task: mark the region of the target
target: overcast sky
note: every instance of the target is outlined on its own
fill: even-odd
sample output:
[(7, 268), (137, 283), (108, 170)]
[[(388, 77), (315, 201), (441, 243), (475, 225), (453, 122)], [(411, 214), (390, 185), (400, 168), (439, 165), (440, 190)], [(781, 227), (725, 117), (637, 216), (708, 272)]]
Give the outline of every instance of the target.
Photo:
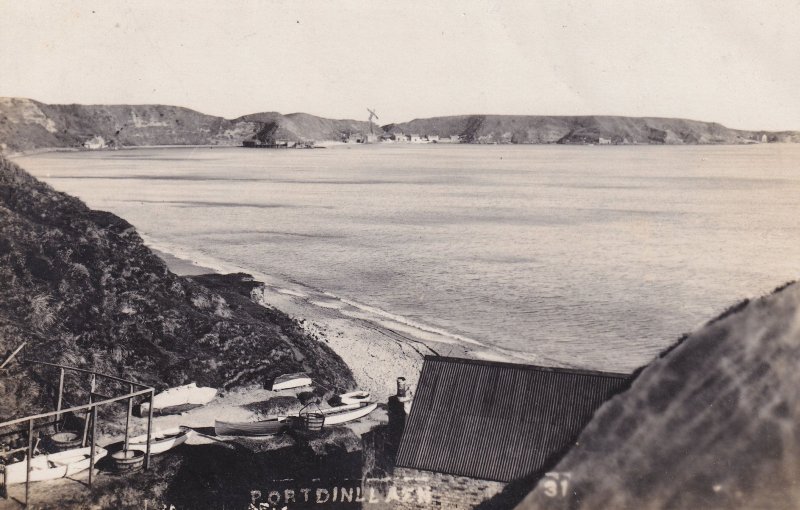
[(730, 127), (748, 129), (800, 129), (800, 0), (764, 1), (558, 1), (332, 2), (127, 1), (39, 2), (0, 0), (0, 96), (28, 97), (49, 103), (150, 103), (175, 104), (230, 118), (257, 111), (306, 112), (328, 117), (366, 119), (368, 106), (376, 109), (382, 123), (440, 115), (479, 113), (569, 115), (597, 114), (680, 117), (720, 122)]

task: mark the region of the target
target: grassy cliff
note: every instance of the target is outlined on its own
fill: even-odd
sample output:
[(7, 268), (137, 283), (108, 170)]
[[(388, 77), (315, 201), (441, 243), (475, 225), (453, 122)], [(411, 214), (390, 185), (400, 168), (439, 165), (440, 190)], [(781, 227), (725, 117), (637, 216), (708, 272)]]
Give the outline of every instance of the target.
[(158, 145), (240, 145), (242, 140), (252, 136), (259, 127), (256, 123), (244, 121), (232, 121), (204, 114), (185, 108), (161, 105), (49, 105), (28, 99), (14, 98), (0, 98), (0, 149), (10, 152), (18, 152), (44, 148), (81, 147), (85, 144), (103, 145), (111, 147)]
[[(161, 145), (240, 145), (245, 140), (256, 138), (301, 141), (340, 140), (343, 134), (371, 132), (367, 121), (328, 119), (304, 113), (283, 114), (275, 112), (254, 113), (231, 120), (203, 114), (186, 108), (162, 105), (50, 105), (23, 98), (0, 98), (0, 152), (12, 153), (47, 148), (92, 148)], [(614, 143), (663, 144), (735, 144), (761, 142), (766, 137), (767, 142), (800, 142), (800, 131), (773, 132), (733, 130), (716, 123), (679, 119), (606, 116), (529, 116), (507, 115), (463, 115), (418, 119), (408, 122), (374, 127), (375, 133), (397, 132), (444, 136), (459, 135), (466, 143), (515, 143), (526, 144), (559, 143), (578, 144), (601, 143), (601, 139)]]
[[(0, 339), (0, 356), (27, 341), (25, 356), (87, 368), (134, 379), (159, 388), (191, 382), (220, 388), (267, 382), (282, 373), (306, 370), (327, 387), (352, 387), (352, 373), (332, 350), (303, 334), (299, 326), (286, 315), (254, 304), (250, 299), (250, 290), (259, 285), (246, 275), (187, 278), (176, 276), (145, 246), (133, 226), (113, 214), (89, 209), (80, 200), (53, 190), (8, 161), (0, 157)], [(0, 420), (52, 406), (53, 381), (14, 361), (8, 370), (0, 373)]]
[[(641, 372), (629, 390), (604, 404), (583, 432), (573, 449), (551, 470), (561, 478), (544, 477), (517, 509), (687, 509), (795, 509), (800, 501), (800, 322), (800, 284), (783, 286), (767, 297), (741, 303), (682, 340)], [(558, 484), (569, 476), (565, 492)]]
[[(366, 121), (328, 119), (304, 113), (296, 113), (285, 115), (275, 112), (267, 112), (248, 115), (239, 118), (234, 122), (252, 122), (261, 124), (269, 130), (266, 137), (277, 138), (283, 138), (295, 141), (310, 141), (341, 140), (342, 134), (355, 133), (370, 133), (370, 124)], [(383, 130), (376, 124), (373, 128), (376, 134), (382, 134)]]
[(558, 143), (578, 144), (599, 143), (601, 138), (613, 143), (664, 144), (731, 144), (750, 143), (762, 140), (762, 136), (766, 134), (768, 142), (800, 142), (800, 132), (782, 132), (748, 131), (730, 129), (716, 123), (664, 118), (640, 118), (613, 116), (526, 116), (504, 115), (465, 115), (417, 119), (409, 122), (384, 126), (387, 131), (445, 136), (460, 135), (462, 140), (469, 143), (520, 143), (525, 144)]

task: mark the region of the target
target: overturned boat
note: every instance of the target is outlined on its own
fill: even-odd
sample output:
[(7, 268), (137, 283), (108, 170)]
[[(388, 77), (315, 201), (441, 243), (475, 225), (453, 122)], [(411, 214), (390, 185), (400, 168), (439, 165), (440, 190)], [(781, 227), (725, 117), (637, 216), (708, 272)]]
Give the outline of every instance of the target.
[[(153, 401), (153, 413), (158, 415), (177, 414), (205, 405), (211, 401), (217, 395), (217, 390), (209, 387), (198, 387), (195, 382), (190, 384), (176, 387), (168, 389), (154, 396)], [(146, 401), (139, 406), (139, 415), (144, 416), (148, 414), (149, 410), (149, 404)]]
[(312, 380), (307, 373), (300, 372), (302, 373), (297, 373), (287, 374), (279, 376), (274, 380), (272, 388), (273, 391), (277, 391), (312, 385)]

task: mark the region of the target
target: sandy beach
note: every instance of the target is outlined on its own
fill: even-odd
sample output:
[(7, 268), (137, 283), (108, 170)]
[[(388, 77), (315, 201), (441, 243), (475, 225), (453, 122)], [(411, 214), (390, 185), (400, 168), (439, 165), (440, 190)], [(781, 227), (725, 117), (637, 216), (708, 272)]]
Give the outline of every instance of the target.
[[(280, 310), (298, 321), (310, 336), (328, 344), (350, 367), (360, 388), (370, 392), (378, 402), (385, 402), (396, 390), (397, 377), (405, 377), (412, 390), (416, 384), (425, 355), (438, 355), (511, 361), (512, 357), (486, 349), (480, 344), (470, 345), (434, 328), (422, 329), (414, 325), (401, 322), (403, 318), (377, 314), (364, 305), (323, 292), (296, 285), (290, 285), (256, 273), (254, 277), (265, 284), (254, 292), (253, 298), (262, 305)], [(191, 256), (171, 253), (161, 247), (152, 248), (154, 241), (146, 239), (147, 243), (165, 262), (172, 271), (180, 275), (193, 275), (236, 270), (248, 272), (245, 268), (224, 267), (212, 260), (192, 260)]]

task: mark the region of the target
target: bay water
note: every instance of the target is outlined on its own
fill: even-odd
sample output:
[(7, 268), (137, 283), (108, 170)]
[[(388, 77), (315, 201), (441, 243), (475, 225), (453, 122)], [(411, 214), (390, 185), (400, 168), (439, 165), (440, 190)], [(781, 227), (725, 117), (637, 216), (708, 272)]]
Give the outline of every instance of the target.
[(627, 372), (645, 363), (681, 336), (745, 297), (758, 296), (800, 275), (800, 146), (785, 144), (738, 146), (492, 146), (432, 145), (344, 145), (321, 150), (265, 150), (234, 148), (174, 148), (40, 154), (18, 158), (16, 162), (57, 189), (82, 198), (90, 207), (114, 212), (134, 224), (150, 244), (168, 252), (220, 268), (241, 268), (270, 277), (271, 284), (304, 296), (304, 288), (326, 297), (315, 304), (331, 307), (342, 301), (367, 313), (534, 362)]

